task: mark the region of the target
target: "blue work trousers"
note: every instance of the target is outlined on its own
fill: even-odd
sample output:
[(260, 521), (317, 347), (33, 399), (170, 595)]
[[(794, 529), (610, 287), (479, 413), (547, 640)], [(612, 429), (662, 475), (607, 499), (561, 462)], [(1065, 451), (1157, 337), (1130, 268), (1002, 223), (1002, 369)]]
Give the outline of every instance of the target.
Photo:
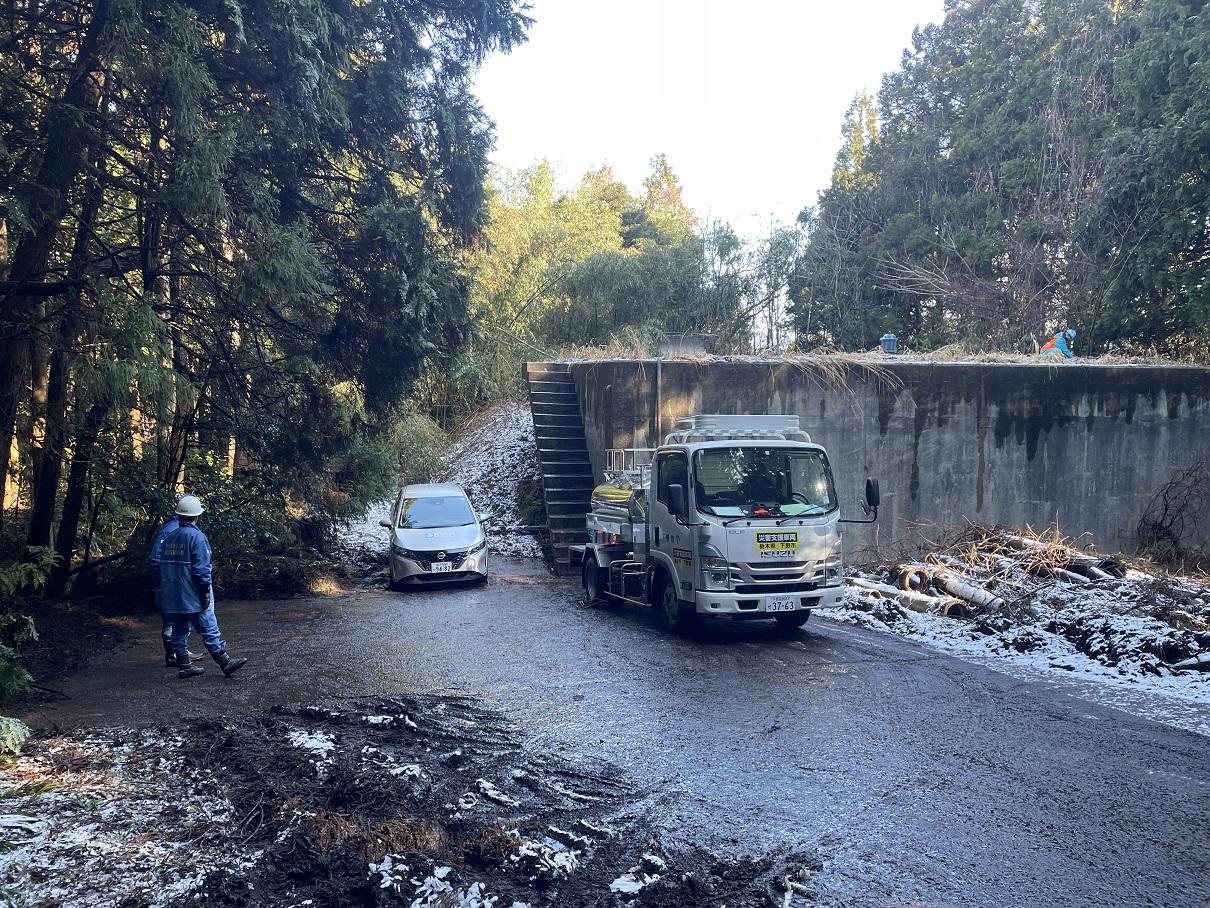
[(190, 630), (196, 630), (201, 637), (206, 648), (215, 657), (225, 651), (225, 644), (221, 637), (213, 605), (202, 612), (171, 614), (164, 614), (165, 619), (171, 619), (171, 634), (172, 648), (179, 655), (187, 652), (187, 643)]
[[(166, 613), (162, 611), (162, 597), (161, 590), (157, 588), (155, 591), (155, 597), (157, 608), (161, 609), (162, 627), (162, 637), (167, 640), (171, 639), (173, 631), (173, 622), (177, 615)], [(188, 630), (186, 633), (186, 642), (188, 637)]]

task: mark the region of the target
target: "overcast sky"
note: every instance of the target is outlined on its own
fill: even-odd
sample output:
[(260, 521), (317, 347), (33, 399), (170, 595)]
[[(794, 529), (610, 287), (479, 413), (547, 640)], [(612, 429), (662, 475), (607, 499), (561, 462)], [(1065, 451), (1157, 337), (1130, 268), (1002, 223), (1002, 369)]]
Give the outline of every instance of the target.
[(883, 74), (897, 67), (915, 26), (942, 18), (941, 0), (613, 0), (532, 0), (530, 41), (510, 53), (487, 60), (477, 80), (478, 95), (497, 126), (496, 163), (509, 168), (524, 167), (545, 156), (554, 161), (568, 186), (589, 169), (609, 163), (619, 178), (638, 189), (652, 155), (666, 152), (698, 217), (726, 218), (744, 233), (764, 232), (770, 220), (790, 221), (827, 184), (838, 145), (841, 119), (855, 92), (877, 90)]

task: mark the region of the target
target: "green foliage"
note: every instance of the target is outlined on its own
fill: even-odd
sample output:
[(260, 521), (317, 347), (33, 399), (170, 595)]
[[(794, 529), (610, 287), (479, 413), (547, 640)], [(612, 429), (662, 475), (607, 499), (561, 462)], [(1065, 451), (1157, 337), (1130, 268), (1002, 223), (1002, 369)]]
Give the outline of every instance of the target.
[(442, 468), (444, 452), (448, 444), (448, 436), (432, 419), (420, 413), (408, 413), (400, 423), (393, 438), (392, 448), (397, 454), (397, 473), (405, 483), (430, 481)]
[[(28, 547), (23, 560), (5, 565), (0, 565), (0, 600), (9, 597), (20, 591), (42, 589), (59, 558), (53, 550), (42, 547)], [(9, 616), (0, 616), (0, 635), (4, 634), (9, 625)]]
[(795, 319), (801, 343), (868, 349), (888, 329), (916, 348), (972, 340), (985, 348), (1012, 349), (1065, 323), (1079, 326), (1085, 351), (1116, 341), (1172, 350), (1210, 332), (1208, 190), (1210, 87), (1202, 61), (1210, 47), (1210, 21), (1200, 0), (1108, 4), (1097, 0), (948, 0), (945, 22), (918, 30), (899, 70), (885, 77), (876, 105), (860, 95), (848, 112), (831, 185), (801, 219), (810, 237), (794, 272)]
[[(29, 728), (19, 720), (15, 718), (0, 716), (0, 756), (9, 757), (17, 755), (30, 734)], [(0, 675), (0, 699), (4, 699), (3, 692), (3, 679)], [(0, 654), (0, 672), (2, 672), (3, 660), (3, 654)]]
[[(228, 552), (283, 550), (303, 522), (330, 522), (358, 512), (393, 481), (399, 417), (427, 370), (447, 374), (469, 342), (470, 278), (466, 259), (484, 221), (490, 124), (472, 93), (473, 72), (486, 54), (521, 42), (530, 20), (515, 0), (328, 3), (324, 0), (114, 3), (18, 4), (0, 22), (0, 159), (10, 266), (33, 284), (73, 276), (50, 295), (5, 295), (0, 313), (0, 414), (32, 413), (41, 403), (27, 390), (45, 381), (16, 350), (44, 353), (54, 392), (43, 423), (60, 434), (48, 450), (82, 452), (81, 469), (63, 476), (32, 508), (30, 542), (46, 543), (58, 513), (71, 512), (56, 542), (65, 570), (51, 573), (60, 588), (81, 536), (91, 557), (144, 547), (150, 528), (166, 514), (172, 493), (189, 487), (208, 502), (208, 530)], [(50, 566), (31, 561), (0, 574), (0, 588), (37, 585)], [(32, 476), (34, 438), (18, 437), (24, 474)], [(564, 231), (573, 243), (581, 222)]]

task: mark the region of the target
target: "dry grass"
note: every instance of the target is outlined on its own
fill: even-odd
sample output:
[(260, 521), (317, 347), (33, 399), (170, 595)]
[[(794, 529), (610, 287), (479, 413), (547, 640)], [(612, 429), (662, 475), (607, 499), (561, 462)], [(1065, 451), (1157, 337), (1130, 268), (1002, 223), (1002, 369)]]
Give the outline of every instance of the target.
[(915, 351), (903, 349), (896, 355), (886, 355), (879, 350), (863, 351), (845, 351), (823, 350), (795, 353), (769, 351), (753, 354), (720, 355), (716, 354), (672, 354), (659, 356), (641, 344), (616, 340), (605, 346), (568, 348), (560, 352), (560, 360), (581, 361), (620, 359), (652, 359), (707, 364), (736, 362), (743, 363), (782, 363), (817, 368), (823, 365), (833, 368), (841, 366), (879, 369), (896, 362), (965, 362), (995, 364), (1029, 364), (1062, 368), (1073, 365), (1123, 366), (1151, 365), (1184, 366), (1210, 366), (1210, 355), (1176, 357), (1150, 353), (1144, 354), (1110, 353), (1092, 357), (1078, 356), (1072, 360), (1015, 352), (979, 351), (962, 344), (953, 344), (930, 351)]
[(449, 840), (445, 830), (429, 819), (400, 815), (386, 820), (372, 821), (362, 816), (342, 814), (320, 808), (307, 817), (302, 830), (310, 844), (321, 854), (339, 846), (349, 849), (360, 856), (363, 861), (379, 860), (387, 853), (399, 854), (413, 852), (436, 854), (441, 852), (447, 847)]

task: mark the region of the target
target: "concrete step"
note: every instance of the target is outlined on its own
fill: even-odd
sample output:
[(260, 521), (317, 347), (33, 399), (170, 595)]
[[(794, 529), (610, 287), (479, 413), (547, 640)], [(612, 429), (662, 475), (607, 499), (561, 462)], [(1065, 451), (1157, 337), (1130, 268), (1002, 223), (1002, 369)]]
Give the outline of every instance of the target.
[(578, 396), (572, 391), (535, 391), (530, 394), (531, 405), (552, 404), (570, 404), (575, 405), (578, 409)]
[(544, 463), (547, 458), (547, 452), (567, 453), (578, 454), (587, 459), (587, 447), (582, 435), (580, 438), (556, 438), (544, 439), (538, 442), (537, 446), (540, 458)]
[(575, 392), (576, 387), (570, 375), (551, 374), (528, 379), (527, 386), (530, 391)]
[(561, 515), (577, 515), (583, 518), (590, 509), (590, 501), (586, 498), (580, 498), (573, 500), (547, 500), (546, 509), (548, 516)]
[(589, 475), (543, 475), (542, 480), (545, 493), (549, 498), (553, 491), (564, 490), (578, 490), (584, 492), (587, 497), (595, 486), (595, 480)]
[(525, 376), (539, 376), (549, 374), (557, 374), (570, 375), (570, 367), (568, 363), (564, 362), (526, 362), (524, 368)]
[(545, 415), (580, 415), (579, 404), (573, 398), (571, 401), (535, 402), (531, 405), (531, 412), (535, 418)]
[(580, 415), (577, 411), (576, 413), (540, 413), (533, 416), (534, 422), (536, 426), (554, 425), (575, 425), (583, 428), (583, 423)]
[(575, 530), (584, 531), (585, 525), (585, 514), (581, 513), (580, 514), (558, 515), (553, 514), (548, 516), (548, 522), (552, 533), (561, 530)]
[(545, 476), (575, 476), (592, 477), (591, 465), (587, 459), (581, 461), (543, 463), (541, 473)]
[(542, 441), (549, 439), (578, 438), (584, 440), (584, 431), (582, 425), (546, 425), (542, 426), (535, 426), (535, 437), (538, 442), (538, 446), (542, 447)]

